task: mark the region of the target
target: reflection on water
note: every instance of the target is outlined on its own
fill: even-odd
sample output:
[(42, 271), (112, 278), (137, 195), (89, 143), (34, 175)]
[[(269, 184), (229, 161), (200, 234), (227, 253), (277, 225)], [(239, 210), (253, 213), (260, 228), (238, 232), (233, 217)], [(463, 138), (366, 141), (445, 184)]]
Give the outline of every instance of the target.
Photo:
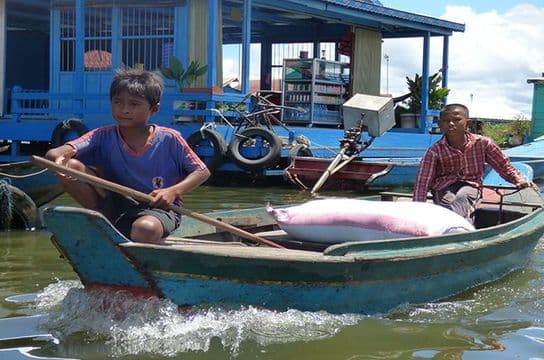
[[(334, 315), (322, 312), (302, 312), (294, 310), (278, 312), (250, 307), (237, 308), (201, 307), (179, 310), (167, 300), (133, 298), (126, 294), (84, 290), (68, 263), (61, 258), (49, 241), (50, 234), (45, 231), (26, 232), (14, 231), (0, 233), (0, 349), (24, 349), (36, 356), (89, 359), (119, 358), (136, 359), (310, 359), (514, 359), (541, 358), (544, 353), (544, 299), (541, 294), (544, 288), (544, 244), (539, 244), (527, 267), (497, 282), (483, 286), (442, 302), (402, 308), (382, 316)], [(282, 188), (232, 188), (202, 187), (186, 196), (185, 203), (189, 209), (200, 212), (215, 210), (259, 207), (269, 202), (273, 205), (305, 201), (311, 197), (308, 193)], [(19, 351), (0, 352), (0, 359), (22, 359)], [(69, 197), (60, 197), (54, 204), (74, 205)], [(353, 196), (361, 194), (325, 193), (326, 196)]]

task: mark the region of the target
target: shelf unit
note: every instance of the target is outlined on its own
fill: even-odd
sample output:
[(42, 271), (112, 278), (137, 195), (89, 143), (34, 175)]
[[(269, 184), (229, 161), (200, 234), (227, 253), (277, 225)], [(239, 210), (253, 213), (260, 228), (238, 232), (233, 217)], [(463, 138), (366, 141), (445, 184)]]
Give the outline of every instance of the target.
[(282, 122), (290, 124), (303, 124), (342, 125), (342, 115), (341, 106), (345, 100), (346, 85), (349, 79), (345, 79), (344, 71), (349, 65), (345, 63), (320, 59), (284, 59), (282, 89), (282, 105), (305, 110), (304, 112), (288, 109), (282, 109)]

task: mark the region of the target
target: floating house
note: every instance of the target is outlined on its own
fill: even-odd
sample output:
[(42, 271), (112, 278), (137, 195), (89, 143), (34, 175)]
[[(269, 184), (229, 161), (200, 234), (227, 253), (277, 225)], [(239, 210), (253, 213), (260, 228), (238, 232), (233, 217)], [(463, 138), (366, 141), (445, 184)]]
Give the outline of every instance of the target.
[(532, 122), (531, 136), (533, 140), (534, 139), (540, 138), (541, 141), (544, 134), (544, 73), (542, 73), (540, 77), (532, 78), (527, 80), (527, 83), (533, 84), (532, 118), (531, 116)]
[[(421, 73), (424, 80), (429, 76), (430, 41), (433, 36), (442, 38), (442, 86), (448, 86), (448, 45), (451, 34), (464, 31), (464, 25), (440, 19), (387, 8), (378, 1), (350, 0), (229, 0), (0, 0), (0, 49), (4, 63), (0, 70), (0, 163), (26, 159), (31, 154), (38, 154), (90, 129), (113, 122), (109, 106), (109, 84), (116, 69), (124, 66), (154, 70), (169, 66), (173, 56), (186, 67), (193, 61), (207, 65), (207, 71), (191, 87), (180, 90), (175, 81), (167, 79), (160, 112), (152, 118), (154, 123), (178, 129), (216, 172), (249, 172), (255, 175), (281, 175), (297, 139), (309, 139), (314, 154), (337, 148), (344, 131), (341, 116), (331, 123), (318, 121), (313, 101), (304, 112), (309, 114), (304, 122), (286, 122), (273, 124), (263, 132), (247, 132), (243, 138), (253, 140), (245, 144), (238, 135), (246, 129), (244, 124), (239, 125), (240, 113), (217, 110), (232, 105), (248, 103), (248, 112), (256, 106), (250, 101), (250, 60), (251, 44), (258, 44), (260, 49), (260, 90), (271, 90), (274, 81), (281, 81), (285, 68), (278, 46), (282, 44), (311, 43), (308, 59), (325, 57), (324, 70), (329, 65), (342, 64), (340, 73), (330, 70), (341, 84), (341, 94), (357, 94), (380, 95), (382, 40), (412, 37), (421, 39)], [(374, 143), (376, 156), (387, 156), (386, 146), (403, 144), (412, 149), (402, 155), (417, 156), (433, 141), (424, 123), (430, 112), (426, 107), (428, 83), (423, 82), (420, 124), (408, 137), (406, 131), (384, 136)], [(240, 44), (242, 57), (240, 89), (223, 88), (223, 48), (230, 44)], [(331, 111), (326, 104), (321, 104), (321, 113)], [(233, 150), (233, 142), (243, 150)], [(283, 95), (283, 104), (290, 100)], [(320, 89), (328, 89), (326, 82)]]

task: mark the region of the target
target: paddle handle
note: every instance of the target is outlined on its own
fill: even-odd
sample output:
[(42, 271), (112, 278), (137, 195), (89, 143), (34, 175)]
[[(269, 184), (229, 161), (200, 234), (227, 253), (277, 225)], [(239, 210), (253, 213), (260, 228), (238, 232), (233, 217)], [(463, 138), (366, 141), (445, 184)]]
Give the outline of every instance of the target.
[[(140, 202), (147, 203), (152, 201), (153, 197), (147, 194), (138, 191), (128, 187), (111, 182), (102, 178), (61, 165), (38, 156), (32, 156), (30, 160), (34, 163), (39, 164), (54, 171), (68, 175), (83, 182), (121, 194), (132, 198)], [(181, 215), (185, 215), (239, 236), (245, 239), (277, 248), (283, 248), (283, 247), (269, 240), (265, 239), (241, 229), (199, 213), (194, 212), (176, 205), (170, 205), (171, 210)]]

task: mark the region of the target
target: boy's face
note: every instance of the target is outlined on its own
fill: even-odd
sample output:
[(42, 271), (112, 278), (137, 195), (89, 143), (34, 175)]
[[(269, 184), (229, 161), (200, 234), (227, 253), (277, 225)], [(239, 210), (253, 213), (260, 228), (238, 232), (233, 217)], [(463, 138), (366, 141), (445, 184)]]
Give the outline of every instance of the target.
[(125, 91), (124, 91), (112, 97), (111, 102), (111, 110), (113, 118), (117, 121), (120, 127), (140, 127), (147, 126), (148, 119), (159, 110), (159, 104), (152, 106), (148, 102), (144, 97), (132, 95)]
[(442, 113), (440, 120), (439, 126), (442, 131), (445, 135), (452, 134), (459, 134), (464, 133), (467, 128), (470, 121), (467, 117), (464, 109), (460, 107), (454, 107)]

